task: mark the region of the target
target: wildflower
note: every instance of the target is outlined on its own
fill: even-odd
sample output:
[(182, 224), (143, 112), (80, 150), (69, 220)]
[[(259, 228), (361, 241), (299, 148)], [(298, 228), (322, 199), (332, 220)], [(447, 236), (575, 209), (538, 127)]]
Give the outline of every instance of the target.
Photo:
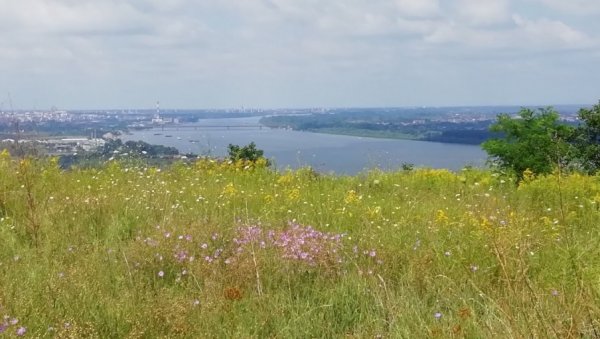
[(451, 252), (449, 251), (447, 251), (443, 254), (447, 257), (451, 256)]
[(188, 258), (188, 253), (184, 250), (182, 250), (178, 252), (173, 256), (178, 260), (176, 261), (180, 262), (180, 263), (184, 261)]
[(25, 335), (26, 331), (27, 331), (25, 327), (20, 327), (16, 330), (16, 334), (17, 336), (21, 336)]
[(4, 332), (8, 326), (8, 324), (4, 323), (0, 323), (0, 334)]
[(193, 302), (193, 306), (197, 306), (200, 305), (200, 301), (197, 299), (196, 298)]
[(557, 297), (555, 296), (559, 296), (559, 292), (555, 289), (552, 289), (551, 294), (551, 295)]
[(164, 272), (162, 270), (158, 272), (158, 276), (162, 278), (164, 276)]
[(420, 239), (417, 239), (413, 248), (414, 252), (415, 251), (420, 247), (421, 243)]
[(13, 318), (10, 320), (10, 324), (12, 325), (16, 325), (19, 321), (17, 318)]
[(437, 312), (434, 314), (434, 318), (438, 320), (442, 318), (442, 314), (441, 312)]
[(470, 265), (470, 268), (471, 272), (475, 273), (476, 272), (477, 272), (479, 268), (478, 267), (477, 265), (472, 265), (474, 264)]
[(200, 246), (202, 249), (205, 249), (209, 246), (205, 243), (204, 243)]
[(369, 253), (370, 258), (371, 257), (375, 257), (376, 256), (376, 252), (375, 250), (371, 250)]

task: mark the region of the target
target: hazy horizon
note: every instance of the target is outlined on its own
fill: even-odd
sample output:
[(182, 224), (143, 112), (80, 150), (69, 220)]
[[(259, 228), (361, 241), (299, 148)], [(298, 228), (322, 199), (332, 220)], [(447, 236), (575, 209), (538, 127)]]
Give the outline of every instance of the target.
[[(425, 109), (429, 108), (434, 109), (446, 108), (450, 109), (457, 108), (489, 108), (494, 107), (503, 108), (501, 107), (519, 108), (523, 107), (528, 108), (533, 108), (538, 107), (542, 108), (547, 107), (559, 108), (564, 107), (574, 108), (583, 107), (590, 107), (597, 103), (565, 104), (526, 104), (520, 105), (516, 104), (512, 105), (497, 104), (485, 105), (459, 105), (445, 106), (433, 105), (411, 106), (354, 106), (320, 107), (312, 107), (308, 106), (302, 107), (195, 107), (161, 107), (160, 112), (191, 111), (266, 111), (289, 110), (339, 110), (362, 109), (374, 110), (397, 109)], [(59, 107), (41, 108), (33, 107), (27, 108), (13, 107), (12, 111), (16, 112), (27, 111), (38, 111), (51, 110), (76, 112), (83, 111), (156, 111), (156, 106), (150, 107), (92, 107), (88, 108), (68, 107)], [(11, 109), (4, 102), (4, 106), (0, 107), (0, 111), (7, 112), (11, 112)]]

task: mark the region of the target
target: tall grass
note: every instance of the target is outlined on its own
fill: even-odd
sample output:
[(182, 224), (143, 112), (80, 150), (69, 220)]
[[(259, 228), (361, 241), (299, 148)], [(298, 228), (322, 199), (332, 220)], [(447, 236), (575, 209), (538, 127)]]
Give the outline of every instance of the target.
[(206, 160), (159, 169), (113, 162), (100, 169), (60, 171), (55, 161), (15, 160), (4, 154), (0, 156), (0, 313), (0, 329), (8, 336), (97, 338), (200, 337), (382, 337), (386, 338), (453, 337), (599, 337), (600, 239), (600, 177), (573, 175), (530, 178), (518, 185), (506, 178), (487, 171), (468, 169), (458, 173), (429, 169), (393, 172), (369, 171), (356, 176), (324, 176), (307, 169), (279, 172), (243, 163), (231, 164)]

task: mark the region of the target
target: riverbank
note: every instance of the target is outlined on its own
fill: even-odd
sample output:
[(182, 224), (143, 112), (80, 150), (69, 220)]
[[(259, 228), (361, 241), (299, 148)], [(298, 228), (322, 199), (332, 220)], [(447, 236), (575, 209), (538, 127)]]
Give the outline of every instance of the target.
[[(133, 131), (131, 135), (121, 135), (123, 141), (131, 140), (135, 141), (140, 140), (153, 144), (160, 144), (177, 148), (180, 152), (222, 157), (227, 155), (227, 144), (246, 145), (254, 141), (258, 148), (264, 150), (265, 156), (273, 161), (279, 169), (310, 166), (322, 173), (334, 172), (340, 174), (356, 174), (369, 169), (378, 168), (384, 170), (392, 170), (401, 168), (403, 164), (412, 164), (418, 167), (448, 168), (454, 170), (459, 170), (466, 166), (484, 166), (486, 155), (479, 146), (441, 143), (409, 140), (375, 138), (306, 132), (283, 129), (259, 128), (196, 128), (165, 132), (159, 128), (147, 130)], [(214, 119), (202, 122), (208, 126), (242, 125), (257, 125), (260, 117), (235, 120), (227, 119)]]

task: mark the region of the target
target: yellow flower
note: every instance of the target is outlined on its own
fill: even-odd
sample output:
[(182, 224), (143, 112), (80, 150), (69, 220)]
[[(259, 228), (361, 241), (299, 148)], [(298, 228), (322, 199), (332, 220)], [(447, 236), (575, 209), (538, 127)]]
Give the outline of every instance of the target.
[(348, 204), (352, 204), (357, 202), (362, 199), (362, 196), (359, 196), (356, 192), (355, 190), (349, 190), (346, 194), (344, 200), (345, 203)]
[(436, 213), (435, 221), (439, 224), (447, 224), (449, 220), (448, 216), (446, 215), (445, 211), (441, 210), (438, 210)]
[(270, 195), (265, 195), (263, 199), (266, 204), (270, 204), (274, 202), (274, 198), (273, 196), (269, 194)]
[(487, 230), (491, 230), (492, 226), (492, 224), (486, 217), (482, 217), (481, 219), (481, 223), (480, 224), (482, 229)]
[(300, 196), (300, 190), (296, 188), (289, 190), (287, 196), (288, 200), (292, 201), (296, 201), (299, 200)]
[(258, 158), (254, 164), (257, 168), (266, 168), (269, 164), (268, 160), (266, 158), (262, 157)]
[(523, 172), (523, 179), (525, 182), (529, 182), (533, 180), (535, 177), (535, 175), (533, 171), (528, 168)]
[(232, 196), (236, 195), (238, 191), (233, 183), (232, 184), (231, 182), (227, 184), (223, 190), (222, 194), (225, 195)]
[(285, 186), (290, 184), (293, 182), (294, 178), (293, 174), (291, 172), (287, 172), (287, 173), (279, 177), (277, 181), (277, 184)]

